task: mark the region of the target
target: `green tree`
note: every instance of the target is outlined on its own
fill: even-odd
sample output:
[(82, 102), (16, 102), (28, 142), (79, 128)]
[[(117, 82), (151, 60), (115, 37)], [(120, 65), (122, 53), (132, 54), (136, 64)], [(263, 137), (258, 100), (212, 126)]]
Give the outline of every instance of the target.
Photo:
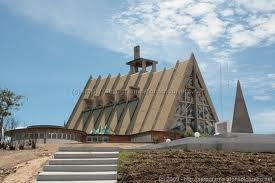
[(22, 104), (22, 100), (24, 97), (25, 96), (15, 94), (14, 92), (8, 89), (0, 89), (0, 129), (3, 127), (5, 120), (10, 119), (8, 118), (12, 116), (12, 112), (15, 110), (18, 110)]

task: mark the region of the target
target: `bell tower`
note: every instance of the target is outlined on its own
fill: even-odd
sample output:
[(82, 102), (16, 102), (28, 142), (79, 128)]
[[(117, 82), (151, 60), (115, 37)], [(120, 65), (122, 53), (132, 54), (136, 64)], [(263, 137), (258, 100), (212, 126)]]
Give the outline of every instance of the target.
[(142, 73), (147, 72), (147, 68), (150, 67), (151, 67), (151, 71), (156, 72), (156, 65), (158, 62), (153, 60), (142, 58), (140, 56), (140, 46), (135, 46), (134, 49), (134, 60), (127, 62), (127, 65), (131, 66), (130, 67), (130, 73), (133, 74), (139, 72), (141, 68)]

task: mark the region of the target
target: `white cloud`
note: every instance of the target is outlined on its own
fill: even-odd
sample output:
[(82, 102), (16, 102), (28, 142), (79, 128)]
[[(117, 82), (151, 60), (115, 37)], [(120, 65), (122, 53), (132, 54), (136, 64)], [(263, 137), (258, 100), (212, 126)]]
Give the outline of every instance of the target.
[[(226, 62), (232, 62), (231, 57), (237, 52), (249, 47), (267, 44), (272, 44), (275, 40), (275, 33), (274, 35), (275, 23), (274, 18), (275, 14), (271, 7), (264, 9), (263, 3), (260, 3), (260, 9), (254, 8), (258, 5), (256, 1), (252, 1), (250, 5), (246, 6), (247, 2), (243, 1), (238, 2), (233, 0), (231, 1), (220, 0), (214, 1), (199, 0), (198, 2), (194, 0), (182, 1), (175, 0), (149, 1), (139, 0), (141, 1), (129, 2), (122, 13), (117, 13), (113, 20), (117, 25), (117, 29), (126, 30), (125, 34), (127, 38), (128, 45), (139, 40), (148, 47), (153, 44), (167, 44), (171, 45), (175, 41), (179, 42), (186, 41), (182, 44), (190, 44), (189, 40), (199, 47), (200, 51), (213, 54), (213, 58), (217, 58), (217, 53), (224, 52), (227, 58)], [(268, 14), (260, 14), (256, 11), (264, 11)], [(140, 28), (144, 34), (135, 34), (135, 32), (140, 32)], [(137, 21), (140, 26), (137, 26)], [(129, 30), (129, 27), (134, 28)], [(122, 15), (127, 14), (127, 16)]]
[(240, 25), (240, 24), (235, 25), (229, 28), (228, 29), (228, 33), (230, 33), (226, 36), (229, 38), (230, 42), (230, 46), (233, 48), (245, 48), (253, 46), (258, 45), (261, 43), (265, 43), (270, 44), (274, 42), (275, 32), (275, 14), (271, 14), (273, 15), (265, 16), (257, 16), (255, 15), (247, 17), (247, 24)]
[[(240, 76), (243, 83), (252, 96), (256, 96), (257, 100), (261, 96), (273, 96), (275, 85), (273, 81), (273, 75), (263, 75), (259, 68), (253, 68), (253, 65), (243, 66), (233, 60), (235, 54), (249, 47), (256, 47), (275, 43), (275, 1), (257, 0), (182, 0), (150, 0), (124, 1), (119, 6), (117, 2), (103, 0), (99, 1), (81, 0), (83, 1), (65, 0), (60, 0), (54, 3), (49, 0), (40, 1), (32, 0), (2, 0), (0, 3), (6, 6), (17, 15), (22, 16), (43, 25), (47, 25), (49, 28), (86, 41), (92, 44), (97, 44), (110, 50), (122, 53), (128, 56), (132, 53), (133, 46), (140, 44), (142, 47), (142, 56), (160, 60), (160, 64), (164, 62), (175, 63), (177, 59), (188, 58), (191, 52), (195, 52), (196, 57), (200, 59), (202, 70), (211, 70), (211, 72), (205, 72), (206, 82), (217, 89), (217, 75), (220, 71), (220, 64), (221, 64), (225, 77), (230, 78), (227, 83), (232, 83), (231, 86), (235, 87), (236, 81)], [(249, 68), (252, 70), (245, 70)]]
[(226, 9), (220, 13), (222, 14), (222, 15), (226, 17), (234, 15), (234, 11), (231, 9)]
[(232, 48), (241, 47), (248, 47), (252, 46), (256, 44), (260, 41), (259, 38), (256, 37), (253, 33), (253, 32), (246, 30), (245, 31), (237, 32), (231, 35), (230, 41), (230, 45)]
[(237, 4), (242, 7), (249, 11), (257, 13), (258, 12), (267, 12), (274, 11), (275, 9), (275, 1), (273, 0), (235, 0), (236, 4)]
[[(171, 9), (178, 10), (184, 7), (186, 7), (194, 2), (192, 1), (194, 0), (184, 0), (186, 1), (178, 0), (175, 0), (171, 1), (161, 1), (160, 5), (159, 3), (159, 6), (160, 8), (165, 10), (167, 9)], [(155, 2), (153, 3), (148, 3), (151, 4), (155, 4), (159, 2), (160, 2), (160, 1), (153, 0)]]
[(238, 25), (233, 25), (228, 28), (227, 30), (228, 34), (233, 34), (241, 31), (245, 31), (243, 30), (245, 29), (243, 25), (237, 24)]
[[(233, 0), (229, 1), (221, 0), (210, 1), (206, 0), (201, 0), (197, 1), (193, 0), (157, 0), (147, 1), (143, 0), (133, 1), (125, 1), (119, 5), (104, 0), (95, 2), (95, 1), (84, 0), (80, 2), (69, 0), (61, 0), (54, 3), (48, 0), (43, 1), (27, 0), (23, 1), (17, 0), (3, 0), (0, 2), (9, 7), (13, 12), (29, 17), (36, 22), (48, 25), (54, 29), (76, 37), (92, 43), (98, 44), (114, 51), (121, 52), (127, 54), (135, 44), (141, 44), (152, 52), (157, 52), (152, 48), (157, 48), (156, 44), (162, 47), (165, 45), (180, 45), (184, 47), (191, 45), (199, 48), (201, 52), (214, 54), (214, 59), (217, 51), (226, 49), (232, 54), (245, 48), (262, 44), (270, 44), (275, 42), (275, 2), (267, 0)], [(163, 58), (167, 60), (172, 58)]]
[(209, 3), (205, 3), (204, 2), (200, 3), (193, 3), (189, 6), (187, 7), (186, 12), (192, 16), (197, 17), (197, 16), (201, 16), (209, 13), (213, 13), (214, 12), (216, 8), (214, 4)]
[(262, 101), (268, 101), (272, 100), (272, 96), (267, 95), (263, 95), (261, 96), (253, 96), (254, 101), (255, 100)]
[(200, 47), (204, 49), (211, 45), (212, 42), (216, 41), (217, 38), (221, 36), (221, 35), (224, 31), (225, 23), (220, 20), (215, 13), (210, 13), (201, 19), (201, 21), (196, 24), (192, 25), (191, 24), (188, 31), (189, 33), (190, 39), (191, 39), (197, 43)]
[[(268, 72), (267, 68), (265, 66), (253, 65), (243, 65), (239, 64), (234, 72), (235, 73), (230, 74), (228, 80), (230, 82), (230, 86), (234, 88), (235, 88), (237, 79), (238, 80), (240, 80), (243, 88), (243, 92), (244, 92), (251, 97), (252, 97), (254, 102), (269, 101), (273, 104), (275, 89), (274, 91), (275, 87), (273, 87), (275, 79), (271, 79), (272, 76), (273, 78), (273, 73), (265, 74), (262, 72)], [(269, 66), (270, 71), (272, 71), (272, 67)]]

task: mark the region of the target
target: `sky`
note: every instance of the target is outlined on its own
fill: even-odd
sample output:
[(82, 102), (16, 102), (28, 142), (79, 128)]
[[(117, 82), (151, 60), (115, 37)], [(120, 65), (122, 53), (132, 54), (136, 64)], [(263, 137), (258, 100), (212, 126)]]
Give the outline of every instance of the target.
[(119, 73), (126, 74), (129, 68), (124, 64), (133, 58), (133, 47), (137, 45), (141, 46), (141, 56), (159, 61), (158, 69), (173, 67), (177, 60), (187, 60), (193, 51), (198, 62), (205, 81), (220, 120), (232, 120), (237, 80), (240, 80), (253, 128), (255, 133), (275, 133), (275, 4), (275, 0), (148, 0), (56, 0), (0, 0), (0, 88), (8, 88), (25, 97), (22, 108), (15, 112), (15, 118), (21, 122), (20, 126), (38, 124), (48, 124), (63, 125), (68, 119), (79, 96), (75, 91), (81, 91), (91, 74), (94, 79), (99, 75), (106, 76), (110, 74), (115, 75)]

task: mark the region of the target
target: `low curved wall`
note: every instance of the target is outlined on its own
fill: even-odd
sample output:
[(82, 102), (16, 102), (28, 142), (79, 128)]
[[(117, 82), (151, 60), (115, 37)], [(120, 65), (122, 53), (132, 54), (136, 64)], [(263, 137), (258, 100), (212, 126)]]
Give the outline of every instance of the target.
[(62, 128), (48, 128), (42, 127), (44, 128), (28, 128), (11, 130), (6, 132), (6, 135), (10, 137), (11, 138), (13, 142), (18, 143), (18, 144), (23, 143), (23, 141), (35, 140), (37, 144), (58, 144), (84, 142), (86, 135), (86, 133), (81, 131)]

